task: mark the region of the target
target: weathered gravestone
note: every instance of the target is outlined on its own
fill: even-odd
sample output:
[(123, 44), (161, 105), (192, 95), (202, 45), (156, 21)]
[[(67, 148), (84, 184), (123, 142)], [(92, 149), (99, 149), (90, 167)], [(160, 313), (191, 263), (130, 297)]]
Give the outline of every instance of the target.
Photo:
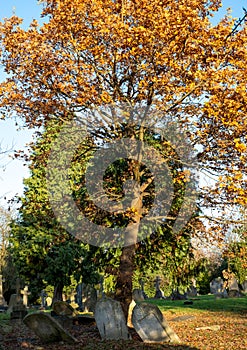
[(148, 297), (144, 290), (144, 282), (142, 278), (140, 278), (139, 281), (140, 288), (144, 297), (144, 299), (147, 299)]
[(102, 339), (114, 339), (118, 340), (121, 339), (126, 340), (130, 339), (130, 335), (129, 335), (124, 314), (121, 306), (120, 302), (114, 300), (110, 298), (102, 298), (96, 303), (95, 312), (95, 318), (97, 327), (100, 333)]
[(218, 277), (214, 279), (210, 282), (210, 290), (211, 294), (214, 294), (216, 298), (227, 298), (228, 296), (224, 283), (221, 277)]
[(157, 299), (163, 299), (164, 297), (164, 293), (160, 288), (161, 278), (158, 276), (157, 276), (154, 282), (155, 282), (155, 288), (156, 290), (154, 298)]
[(46, 298), (48, 296), (45, 290), (42, 290), (40, 294), (41, 300), (41, 306), (42, 310), (44, 307), (45, 309), (47, 305)]
[(136, 302), (140, 301), (144, 301), (145, 298), (144, 297), (142, 290), (138, 289), (134, 289), (132, 293), (132, 299)]
[(76, 293), (77, 291), (76, 297), (75, 299), (77, 304), (79, 305), (79, 309), (80, 311), (89, 312), (94, 312), (96, 303), (97, 301), (97, 292), (95, 288), (91, 285), (83, 283), (80, 283), (76, 288)]
[(237, 297), (241, 296), (238, 284), (238, 282), (235, 276), (231, 276), (231, 277), (228, 282), (228, 289), (229, 287), (228, 296), (231, 297)]
[(164, 318), (161, 312), (157, 306), (150, 304), (146, 303), (142, 303), (136, 305), (133, 310), (132, 317), (132, 323), (136, 331), (141, 338), (144, 342), (153, 343), (160, 343), (164, 342), (175, 343), (181, 343), (178, 337), (176, 334), (170, 327)]
[(20, 293), (20, 280), (21, 279), (17, 278), (16, 285), (16, 294), (12, 294), (10, 298), (9, 306), (7, 312), (11, 314), (10, 315), (11, 320), (20, 320), (24, 318), (27, 315), (27, 311), (25, 306), (22, 301), (22, 299)]
[(241, 286), (242, 288), (243, 293), (247, 293), (247, 278), (242, 284)]
[(191, 281), (191, 283), (188, 289), (187, 290), (187, 296), (190, 297), (196, 297), (198, 292), (197, 291), (196, 284), (196, 280), (193, 278)]
[(62, 316), (73, 317), (77, 314), (73, 307), (71, 305), (64, 301), (56, 301), (53, 305), (53, 310), (57, 315)]
[(33, 313), (26, 316), (23, 320), (24, 324), (28, 327), (40, 338), (42, 342), (47, 343), (62, 341), (70, 343), (73, 343), (77, 341), (72, 335), (68, 332), (57, 322), (49, 315), (44, 313)]

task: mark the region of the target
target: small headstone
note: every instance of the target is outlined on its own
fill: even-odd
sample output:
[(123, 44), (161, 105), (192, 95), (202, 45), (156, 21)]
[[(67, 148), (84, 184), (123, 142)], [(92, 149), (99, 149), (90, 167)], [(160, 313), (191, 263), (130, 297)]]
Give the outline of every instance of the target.
[(187, 293), (185, 293), (181, 294), (178, 289), (177, 290), (173, 290), (173, 291), (170, 297), (172, 301), (173, 300), (185, 300), (189, 297), (187, 297)]
[(187, 296), (190, 297), (196, 297), (197, 295), (196, 279), (194, 278), (192, 278), (190, 282), (190, 285), (188, 289), (187, 290)]
[(145, 298), (144, 297), (142, 290), (138, 289), (134, 289), (132, 293), (132, 297), (135, 302), (142, 301), (144, 301)]
[(147, 299), (148, 297), (144, 290), (144, 281), (140, 278), (139, 280), (140, 288), (144, 297), (144, 299)]
[(238, 284), (238, 282), (235, 276), (234, 275), (232, 276), (231, 277), (228, 282), (228, 286), (229, 290), (228, 293), (229, 297), (238, 297), (240, 296), (240, 292)]
[(46, 299), (46, 303), (49, 308), (52, 304), (52, 298), (48, 296)]
[(88, 312), (94, 312), (96, 303), (97, 301), (97, 292), (95, 288), (91, 285), (89, 284), (81, 283), (77, 286), (76, 290), (77, 294), (76, 295), (76, 302), (79, 306), (79, 310), (81, 311)]
[(158, 307), (154, 305), (146, 303), (142, 303), (136, 305), (133, 310), (132, 319), (132, 323), (136, 331), (143, 341), (149, 343), (160, 343), (165, 342), (176, 343), (180, 343), (180, 341), (176, 334), (170, 327), (167, 323)]
[(241, 286), (242, 288), (243, 293), (247, 293), (247, 278), (242, 284)]
[(157, 299), (163, 299), (164, 297), (164, 293), (160, 288), (161, 278), (158, 276), (157, 276), (154, 282), (155, 282), (155, 288), (156, 290), (154, 298)]
[(45, 290), (42, 290), (40, 294), (41, 300), (41, 308), (46, 308), (47, 304), (46, 300), (47, 294)]
[(69, 333), (57, 322), (49, 315), (44, 313), (33, 313), (26, 316), (23, 320), (24, 324), (34, 331), (35, 334), (40, 338), (42, 342), (47, 343), (63, 341), (65, 342), (72, 343), (78, 341)]
[(114, 339), (118, 340), (121, 339), (126, 340), (130, 339), (126, 322), (125, 318), (120, 302), (114, 300), (110, 298), (102, 298), (96, 303), (95, 312), (95, 318), (97, 327), (100, 333), (102, 339), (106, 340), (110, 339)]
[(13, 306), (17, 304), (17, 294), (11, 294), (8, 306), (7, 313), (11, 313), (13, 309)]
[(53, 309), (56, 314), (60, 316), (64, 316), (71, 317), (76, 316), (77, 313), (71, 305), (64, 301), (56, 301), (53, 305)]
[(210, 282), (210, 290), (211, 294), (214, 294), (217, 299), (222, 298), (227, 298), (228, 296), (224, 283), (221, 277), (218, 277), (214, 279)]
[(20, 280), (21, 279), (17, 278), (16, 285), (16, 294), (11, 295), (10, 301), (9, 303), (9, 307), (7, 311), (9, 314), (10, 312), (10, 319), (13, 320), (20, 320), (24, 318), (27, 314), (27, 311), (25, 306), (22, 301), (22, 299), (20, 293)]

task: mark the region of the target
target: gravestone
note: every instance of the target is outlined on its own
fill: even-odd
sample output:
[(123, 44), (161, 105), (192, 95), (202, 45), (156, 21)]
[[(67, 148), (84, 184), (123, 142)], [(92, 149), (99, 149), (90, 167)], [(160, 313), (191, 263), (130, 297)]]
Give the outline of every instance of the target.
[(20, 280), (21, 279), (17, 278), (16, 283), (16, 294), (12, 295), (12, 301), (10, 298), (10, 301), (8, 311), (10, 314), (10, 319), (13, 320), (19, 319), (20, 320), (24, 318), (27, 314), (27, 311), (25, 306), (22, 301), (22, 299), (20, 293)]
[(188, 288), (187, 292), (187, 296), (190, 297), (196, 297), (198, 292), (197, 291), (196, 284), (196, 280), (193, 278), (191, 281), (190, 287)]
[(107, 340), (114, 339), (118, 340), (121, 339), (126, 340), (130, 339), (126, 322), (125, 318), (120, 302), (114, 300), (110, 298), (105, 297), (100, 299), (96, 304), (95, 311), (95, 319), (97, 327), (103, 340)]
[(28, 305), (28, 295), (32, 294), (28, 291), (28, 286), (26, 285), (22, 291), (21, 289), (21, 293), (23, 296), (23, 304), (26, 308)]
[(144, 301), (145, 298), (144, 297), (142, 290), (138, 289), (134, 289), (132, 293), (132, 299), (136, 302), (140, 301)]
[(189, 287), (187, 291), (187, 296), (190, 297), (196, 297), (197, 295), (197, 288), (192, 285), (192, 286)]
[(136, 305), (133, 310), (132, 317), (132, 323), (136, 331), (143, 341), (149, 343), (160, 343), (164, 342), (175, 343), (181, 343), (178, 337), (176, 334), (170, 327), (164, 318), (159, 308), (155, 305), (150, 304), (146, 303), (142, 303)]
[(221, 277), (218, 277), (214, 279), (210, 282), (210, 293), (215, 295), (216, 298), (227, 298), (228, 295), (223, 281)]
[(73, 307), (71, 305), (64, 301), (55, 301), (53, 305), (53, 310), (58, 316), (62, 316), (73, 317), (77, 314)]
[(173, 300), (186, 300), (187, 298), (187, 293), (185, 293), (181, 294), (178, 289), (174, 290), (173, 290), (170, 297), (172, 301)]
[(47, 304), (46, 300), (47, 294), (45, 290), (42, 290), (40, 294), (41, 300), (41, 308), (46, 308)]
[(157, 299), (164, 299), (164, 293), (160, 288), (161, 278), (158, 276), (157, 276), (154, 282), (155, 282), (155, 288), (156, 290), (154, 298)]
[(75, 343), (77, 340), (69, 333), (57, 322), (50, 315), (43, 313), (33, 313), (26, 316), (23, 320), (24, 324), (28, 327), (40, 338), (42, 342), (46, 343), (57, 342), (62, 341), (70, 343)]
[(144, 299), (147, 299), (148, 297), (144, 290), (144, 282), (140, 277), (139, 282), (140, 288), (144, 297)]
[(242, 284), (241, 286), (242, 288), (243, 293), (247, 293), (247, 278)]
[(8, 306), (7, 313), (11, 313), (13, 309), (13, 306), (17, 304), (17, 294), (11, 294)]
[(235, 276), (231, 276), (231, 277), (228, 282), (228, 289), (229, 287), (228, 296), (231, 297), (238, 297), (240, 296), (240, 292), (238, 284), (238, 282)]
[(46, 299), (46, 303), (49, 308), (52, 304), (52, 298), (48, 296)]
[(97, 292), (95, 288), (91, 285), (89, 284), (81, 283), (77, 286), (76, 290), (77, 292), (76, 297), (76, 301), (79, 306), (79, 310), (81, 311), (88, 312), (94, 312), (96, 303), (97, 301)]

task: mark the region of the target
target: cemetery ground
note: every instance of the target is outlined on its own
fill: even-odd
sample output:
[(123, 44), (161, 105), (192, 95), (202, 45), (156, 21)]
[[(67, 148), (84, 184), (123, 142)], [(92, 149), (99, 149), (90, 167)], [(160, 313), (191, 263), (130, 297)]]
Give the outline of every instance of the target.
[(0, 316), (0, 350), (13, 350), (22, 349), (45, 350), (73, 350), (90, 350), (94, 349), (99, 350), (139, 350), (143, 349), (150, 350), (205, 350), (210, 350), (247, 349), (247, 296), (240, 298), (216, 299), (211, 295), (192, 298), (193, 304), (189, 305), (184, 305), (184, 300), (179, 301), (163, 300), (149, 300), (150, 303), (154, 303), (160, 308), (169, 324), (180, 338), (181, 344), (177, 345), (161, 344), (145, 344), (141, 342), (137, 334), (132, 331), (132, 341), (102, 341), (96, 327), (95, 323), (87, 324), (74, 324), (68, 331), (79, 341), (74, 344), (69, 344), (61, 342), (46, 344), (42, 343), (36, 335), (20, 321), (10, 321), (5, 313)]

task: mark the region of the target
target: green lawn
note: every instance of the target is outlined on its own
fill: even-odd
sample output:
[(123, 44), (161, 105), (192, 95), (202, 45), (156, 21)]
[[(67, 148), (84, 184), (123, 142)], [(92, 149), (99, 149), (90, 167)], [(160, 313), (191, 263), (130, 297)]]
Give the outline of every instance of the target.
[(149, 299), (147, 301), (156, 305), (163, 311), (173, 311), (175, 312), (184, 311), (188, 312), (193, 311), (193, 312), (202, 310), (213, 311), (221, 311), (238, 313), (247, 312), (247, 296), (239, 298), (235, 298), (217, 299), (212, 295), (207, 295), (205, 296), (200, 296), (193, 299), (193, 305), (184, 305), (184, 300), (175, 301), (167, 300), (153, 300)]

